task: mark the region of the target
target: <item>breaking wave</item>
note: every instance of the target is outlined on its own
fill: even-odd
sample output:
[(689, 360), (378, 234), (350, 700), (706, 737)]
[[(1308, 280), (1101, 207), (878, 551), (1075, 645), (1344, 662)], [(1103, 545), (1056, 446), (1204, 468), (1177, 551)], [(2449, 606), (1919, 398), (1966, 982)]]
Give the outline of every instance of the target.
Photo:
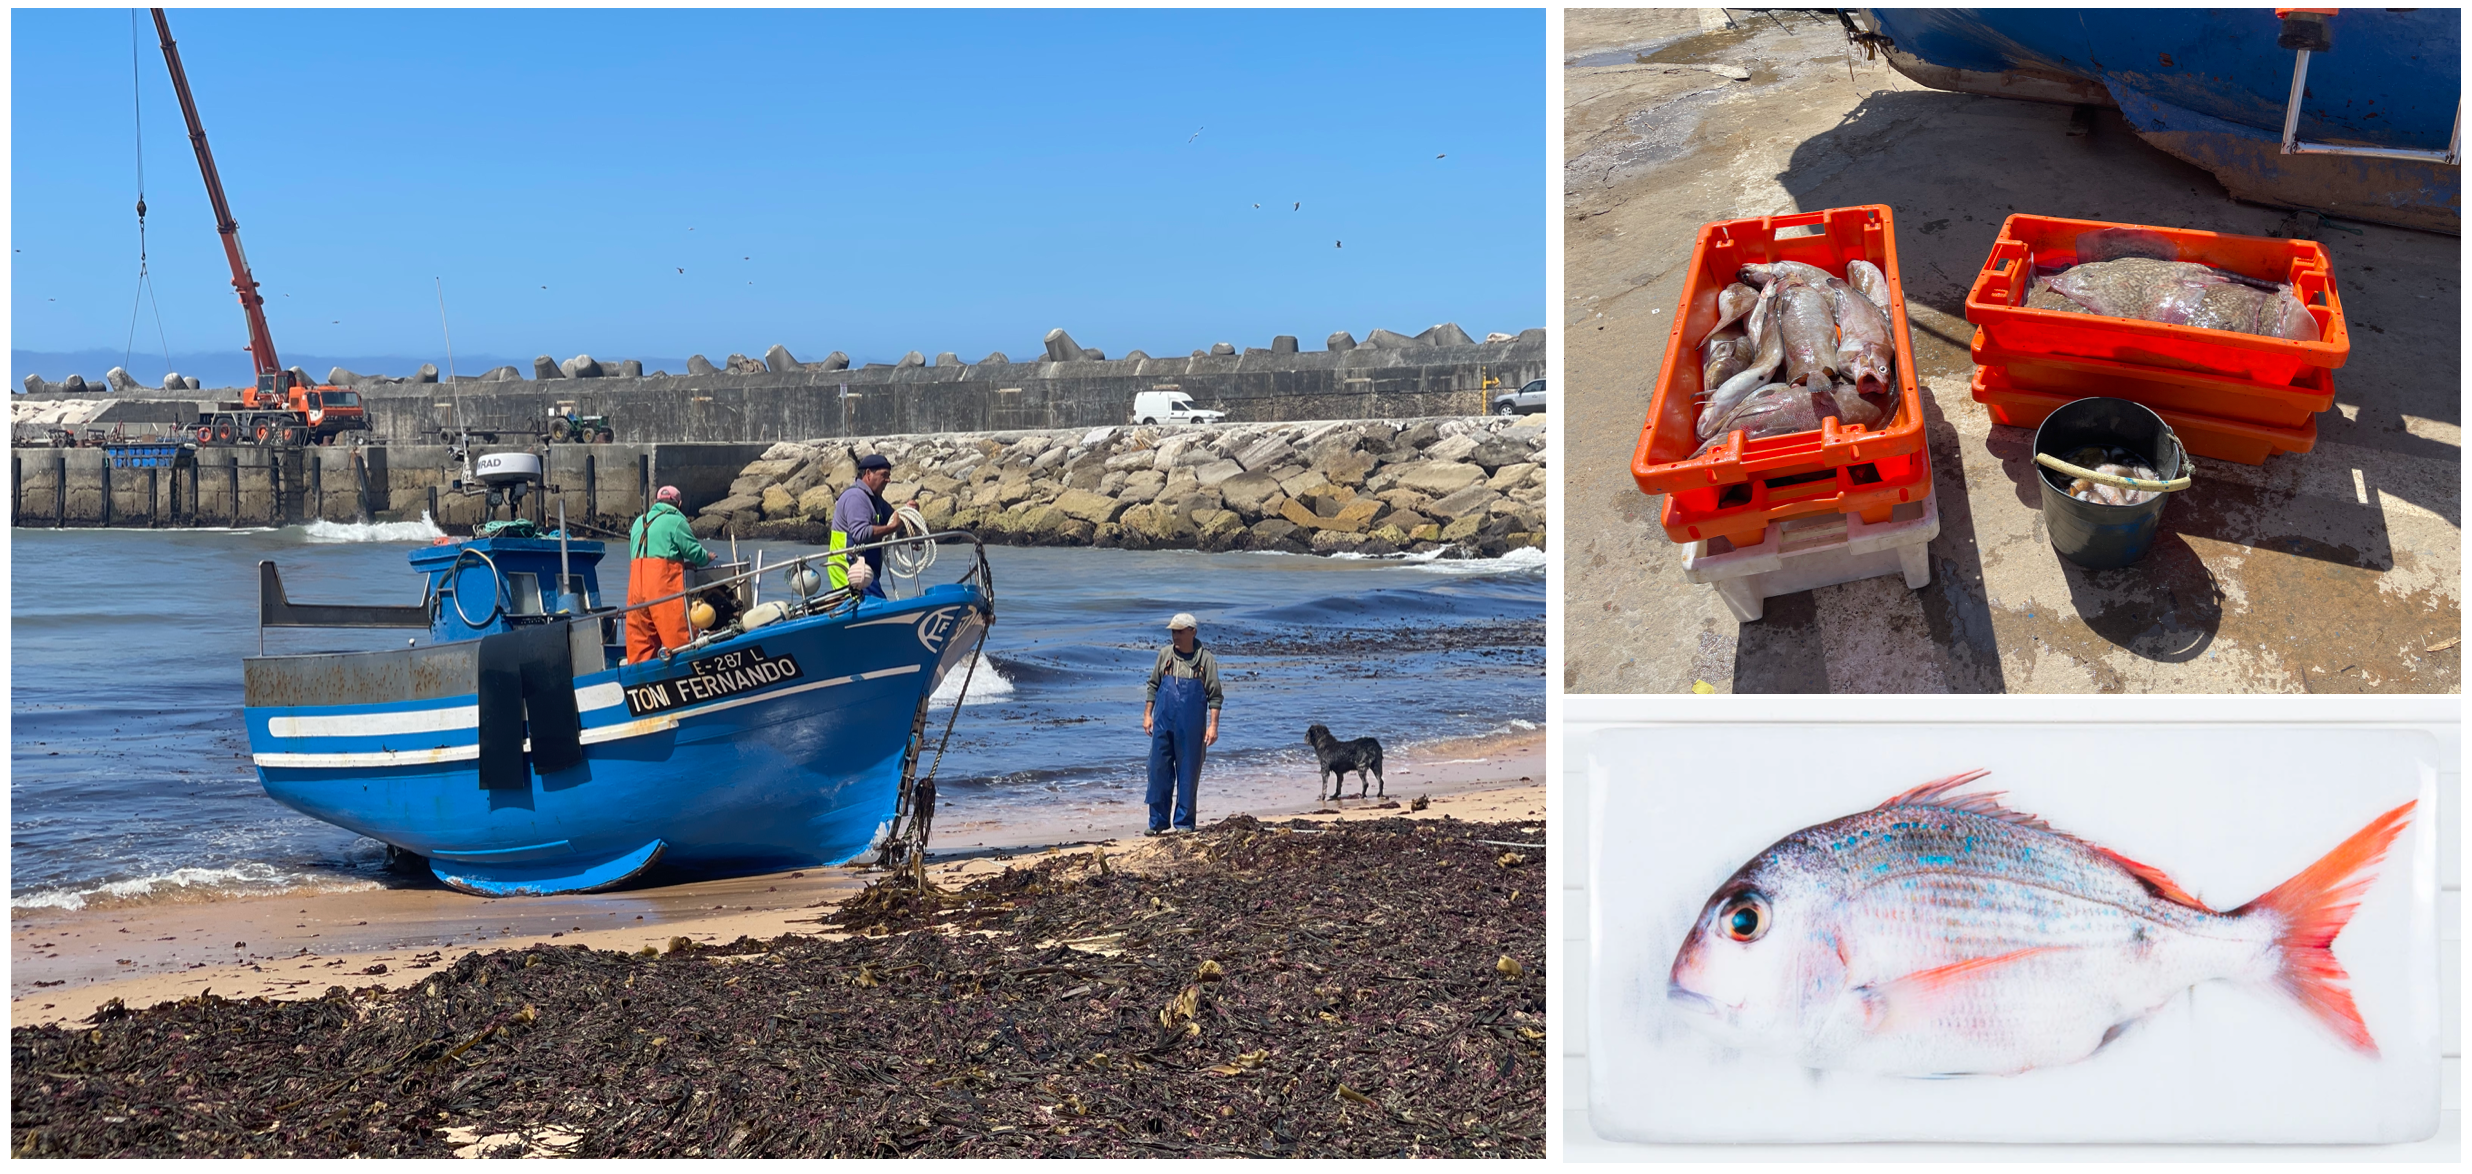
[(1004, 675), (992, 658), (981, 658), (973, 675), (968, 659), (957, 665), (945, 676), (930, 700), (930, 708), (950, 707), (960, 698), (965, 675), (969, 675), (968, 695), (963, 704), (978, 705), (1000, 700), (1015, 693), (1014, 681)]
[(354, 882), (284, 871), (267, 864), (253, 862), (218, 868), (189, 867), (81, 888), (53, 888), (12, 896), (10, 908), (79, 910), (94, 906), (113, 906), (156, 903), (270, 893), (306, 888), (330, 891), (381, 887), (371, 881)]
[(302, 539), (313, 544), (329, 544), (375, 542), (425, 542), (446, 536), (425, 510), (418, 521), (361, 523), (341, 523), (322, 520), (313, 521), (302, 527)]

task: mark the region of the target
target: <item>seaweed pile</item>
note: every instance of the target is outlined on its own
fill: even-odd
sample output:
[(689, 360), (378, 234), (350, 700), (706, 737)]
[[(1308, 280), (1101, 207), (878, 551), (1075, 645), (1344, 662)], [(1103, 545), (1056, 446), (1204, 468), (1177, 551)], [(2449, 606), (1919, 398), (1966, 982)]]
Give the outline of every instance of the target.
[(11, 1145), (16, 1156), (514, 1156), (1544, 1156), (1544, 872), (1541, 825), (1393, 819), (1274, 827), (1242, 815), (1152, 848), (1140, 872), (1097, 852), (1053, 855), (954, 890), (875, 890), (818, 918), (828, 934), (623, 953), (544, 945), (467, 956), (408, 990), (333, 988), (310, 1001), (230, 1000), (208, 994), (137, 1011), (109, 1003), (82, 1028), (14, 1028)]

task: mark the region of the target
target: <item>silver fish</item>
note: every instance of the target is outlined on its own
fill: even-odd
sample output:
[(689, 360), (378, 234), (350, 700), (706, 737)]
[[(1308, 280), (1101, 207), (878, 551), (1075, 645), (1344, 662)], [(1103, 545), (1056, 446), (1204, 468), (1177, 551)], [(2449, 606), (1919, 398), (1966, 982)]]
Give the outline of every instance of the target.
[(1715, 331), (1703, 341), (1701, 349), (1703, 366), (1702, 388), (1713, 388), (1721, 386), (1746, 366), (1755, 353), (1743, 328), (1738, 324)]
[(1891, 295), (1885, 274), (1876, 266), (1865, 260), (1857, 258), (1848, 261), (1845, 279), (1885, 314), (1891, 309)]
[(1824, 286), (1839, 333), (1834, 368), (1838, 375), (1867, 395), (1881, 396), (1894, 393), (1894, 351), (1888, 317), (1850, 283), (1831, 278)]
[(1974, 771), (1922, 785), (1864, 812), (1794, 832), (1754, 857), (1709, 898), (1669, 971), (1668, 1000), (1692, 1025), (1733, 1046), (1782, 1054), (1807, 1067), (1912, 1076), (2008, 1074), (2082, 1061), (2196, 983), (2224, 979), (2282, 993), (2355, 1050), (2375, 1056), (2377, 1047), (2348, 990), (2349, 978), (2330, 950), (2416, 806), (2410, 802), (2385, 813), (2283, 884), (2229, 912), (2210, 909), (2162, 872), (2000, 805), (1997, 793), (1955, 793), (1987, 772)]
[(1820, 267), (1797, 261), (1780, 261), (1771, 263), (1742, 265), (1738, 271), (1738, 280), (1762, 288), (1779, 279), (1793, 281), (1814, 282), (1833, 276)]
[(1720, 292), (1717, 301), (1720, 317), (1712, 332), (1721, 331), (1748, 315), (1758, 299), (1759, 291), (1740, 283), (1733, 283)]
[(1790, 383), (1824, 386), (1834, 381), (1839, 332), (1826, 292), (1811, 285), (1788, 283), (1779, 294), (1777, 311), (1786, 365), (1786, 381)]
[(1716, 421), (1693, 456), (1701, 455), (1720, 445), (1732, 432), (1741, 431), (1750, 439), (1818, 430), (1820, 418), (1837, 413), (1832, 396), (1806, 387), (1779, 382), (1767, 384), (1733, 402), (1722, 417), (1702, 417)]

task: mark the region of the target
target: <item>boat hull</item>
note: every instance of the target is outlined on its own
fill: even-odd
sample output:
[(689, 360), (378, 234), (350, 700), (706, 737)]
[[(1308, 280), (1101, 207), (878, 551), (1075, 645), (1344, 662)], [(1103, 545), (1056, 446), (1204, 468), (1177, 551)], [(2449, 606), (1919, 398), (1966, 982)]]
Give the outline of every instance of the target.
[(954, 584), (899, 603), (870, 602), (853, 615), (784, 621), (712, 646), (689, 658), (575, 673), (573, 685), (581, 725), (582, 762), (564, 770), (522, 772), (522, 786), (482, 786), (477, 693), (445, 692), (412, 700), (319, 705), (251, 705), (246, 712), (253, 755), (267, 794), (290, 808), (428, 858), (440, 879), (461, 889), (492, 894), (571, 892), (620, 884), (657, 862), (695, 870), (741, 872), (842, 863), (867, 852), (889, 831), (916, 720), (947, 669), (969, 654), (987, 617), (976, 589)]
[[(2030, 100), (2117, 107), (2133, 131), (2160, 149), (2213, 173), (2237, 199), (2459, 235), (2460, 168), (2429, 160), (2281, 153), (2281, 137), (2296, 55), (2276, 44), (2281, 26), (2269, 10), (2131, 9), (1868, 9), (1866, 19), (1886, 39), (1889, 63), (1914, 81), (1936, 89)], [(2335, 49), (2312, 55), (2299, 130), (2302, 140), (2363, 147), (2444, 150), (2449, 143), (2459, 102), (2460, 16), (2455, 10), (2351, 10), (2340, 11), (2329, 23)]]

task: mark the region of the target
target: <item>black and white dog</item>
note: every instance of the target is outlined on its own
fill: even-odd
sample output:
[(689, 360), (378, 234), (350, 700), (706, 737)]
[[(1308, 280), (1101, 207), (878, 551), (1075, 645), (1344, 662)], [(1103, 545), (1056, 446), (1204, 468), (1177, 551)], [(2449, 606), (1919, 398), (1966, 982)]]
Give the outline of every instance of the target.
[[(1359, 774), (1359, 799), (1364, 798), (1367, 785), (1366, 776), (1370, 774), (1377, 798), (1381, 796), (1383, 751), (1377, 739), (1368, 737), (1347, 741), (1337, 740), (1324, 725), (1314, 724), (1306, 731), (1306, 739), (1318, 757), (1322, 778), (1332, 778), (1331, 800), (1339, 799), (1345, 775), (1352, 771)], [(1322, 798), (1317, 781), (1317, 799)]]

